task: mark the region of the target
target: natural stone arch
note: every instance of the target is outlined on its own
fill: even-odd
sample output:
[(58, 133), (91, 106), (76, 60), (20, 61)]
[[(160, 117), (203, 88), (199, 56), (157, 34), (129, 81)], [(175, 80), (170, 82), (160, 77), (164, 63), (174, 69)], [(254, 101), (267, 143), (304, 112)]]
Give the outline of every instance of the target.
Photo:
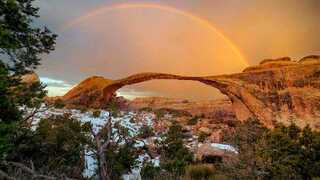
[[(273, 127), (276, 120), (282, 122), (287, 122), (292, 114), (296, 116), (296, 122), (304, 125), (315, 122), (311, 124), (314, 128), (319, 126), (320, 122), (313, 119), (319, 119), (320, 111), (318, 107), (320, 107), (320, 56), (308, 56), (299, 61), (294, 61), (287, 58), (273, 59), (265, 60), (258, 65), (246, 68), (243, 72), (227, 75), (201, 77), (193, 76), (184, 76), (160, 73), (142, 73), (133, 75), (122, 79), (116, 80), (105, 79), (104, 77), (93, 76), (83, 81), (62, 97), (65, 103), (69, 106), (81, 106), (97, 108), (103, 107), (112, 97), (116, 91), (124, 86), (138, 83), (155, 79), (187, 80), (200, 82), (218, 89), (221, 93), (229, 97), (232, 102), (234, 110), (238, 119), (243, 121), (250, 117), (254, 117), (268, 127)], [(305, 121), (306, 118), (312, 118), (314, 121)]]
[(273, 120), (272, 111), (247, 90), (235, 81), (233, 80), (231, 76), (210, 76), (206, 77), (188, 76), (183, 76), (170, 74), (160, 73), (139, 73), (125, 78), (114, 81), (108, 85), (103, 89), (103, 94), (99, 100), (101, 105), (109, 101), (113, 94), (119, 89), (125, 86), (139, 83), (152, 80), (165, 80), (163, 79), (172, 80), (182, 80), (197, 81), (213, 87), (219, 90), (223, 94), (229, 97), (233, 105), (234, 110), (238, 119), (242, 121), (246, 120), (251, 117), (255, 117), (268, 127), (271, 127), (273, 124)]

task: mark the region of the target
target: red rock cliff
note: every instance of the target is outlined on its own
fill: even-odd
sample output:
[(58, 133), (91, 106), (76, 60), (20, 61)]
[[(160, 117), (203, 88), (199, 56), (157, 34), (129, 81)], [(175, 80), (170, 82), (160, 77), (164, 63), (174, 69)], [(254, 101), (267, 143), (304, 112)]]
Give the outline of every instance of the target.
[[(262, 61), (259, 65), (246, 68), (242, 73), (226, 75), (201, 77), (179, 76), (170, 74), (156, 73), (143, 73), (137, 74), (118, 80), (104, 80), (104, 78), (93, 77), (81, 83), (62, 98), (68, 103), (93, 107), (103, 107), (113, 96), (118, 89), (124, 86), (154, 79), (170, 79), (198, 81), (214, 87), (218, 89), (224, 94), (229, 97), (232, 102), (234, 111), (239, 120), (245, 120), (251, 117), (257, 118), (267, 126), (272, 128), (276, 121), (287, 122), (291, 119), (295, 119), (298, 124), (302, 126), (308, 124), (315, 128), (320, 127), (320, 56), (309, 56), (297, 61), (293, 61), (289, 58), (271, 59)], [(92, 81), (95, 83), (87, 83)]]

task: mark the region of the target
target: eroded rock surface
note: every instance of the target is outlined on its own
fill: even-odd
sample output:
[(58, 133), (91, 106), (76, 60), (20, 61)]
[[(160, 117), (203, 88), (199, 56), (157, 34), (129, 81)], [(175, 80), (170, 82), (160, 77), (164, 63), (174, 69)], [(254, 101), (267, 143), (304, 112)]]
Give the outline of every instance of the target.
[(198, 81), (218, 89), (231, 100), (236, 115), (239, 120), (246, 120), (250, 117), (255, 117), (268, 127), (273, 127), (276, 121), (287, 122), (291, 119), (296, 119), (296, 123), (302, 126), (309, 124), (314, 128), (320, 128), (320, 60), (319, 56), (308, 56), (298, 61), (294, 61), (289, 58), (271, 59), (262, 61), (259, 65), (246, 68), (243, 72), (234, 74), (226, 75), (199, 77), (181, 76), (169, 74), (157, 73), (143, 73), (137, 74), (121, 79), (113, 81), (95, 77), (91, 78), (95, 83), (82, 82), (63, 97), (66, 102), (71, 104), (84, 105), (92, 107), (104, 107), (112, 98), (117, 90), (125, 86), (155, 79), (169, 79)]

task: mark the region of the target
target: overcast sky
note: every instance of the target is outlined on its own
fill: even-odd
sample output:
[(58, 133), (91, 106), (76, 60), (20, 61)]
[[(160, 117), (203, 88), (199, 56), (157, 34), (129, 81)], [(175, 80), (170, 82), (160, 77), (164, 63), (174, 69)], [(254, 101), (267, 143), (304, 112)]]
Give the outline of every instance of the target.
[[(245, 66), (255, 64), (265, 58), (274, 58), (288, 56), (297, 59), (310, 54), (320, 54), (320, 43), (319, 39), (320, 27), (320, 1), (316, 0), (241, 0), (203, 0), (199, 1), (191, 0), (151, 0), (147, 1), (129, 0), (40, 0), (36, 3), (40, 8), (40, 19), (35, 23), (47, 25), (51, 30), (59, 35), (56, 50), (43, 58), (43, 65), (37, 70), (43, 81), (48, 83), (49, 95), (61, 95), (72, 86), (89, 76), (98, 75), (113, 79), (121, 78), (133, 73), (150, 71), (165, 72), (188, 75), (211, 75), (225, 73), (240, 72)], [(210, 87), (193, 82), (161, 81), (157, 80), (127, 87), (121, 90), (123, 95), (132, 97), (141, 96), (162, 96), (195, 99), (205, 99), (217, 97), (217, 91)], [(164, 9), (154, 8), (139, 8), (121, 9), (102, 12), (92, 16), (68, 28), (63, 28), (77, 19), (104, 7), (112, 7), (120, 4), (153, 4), (171, 8), (183, 13), (175, 13)], [(219, 33), (223, 34), (240, 51), (247, 63), (246, 65)], [(208, 22), (219, 32), (215, 32), (206, 25), (189, 16), (182, 15), (185, 13)]]

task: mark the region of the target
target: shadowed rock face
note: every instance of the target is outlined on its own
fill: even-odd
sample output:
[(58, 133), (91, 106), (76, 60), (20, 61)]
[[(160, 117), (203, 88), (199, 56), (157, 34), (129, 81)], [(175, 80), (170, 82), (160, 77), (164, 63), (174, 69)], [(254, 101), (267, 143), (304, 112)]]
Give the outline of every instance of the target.
[[(121, 79), (112, 81), (107, 79), (100, 88), (86, 88), (86, 91), (74, 89), (62, 98), (68, 103), (75, 103), (92, 107), (104, 107), (114, 95), (116, 91), (124, 86), (138, 83), (155, 79), (166, 79), (183, 80), (198, 81), (218, 89), (224, 94), (229, 97), (232, 102), (234, 110), (238, 119), (243, 121), (251, 117), (255, 117), (268, 127), (272, 127), (276, 121), (286, 121), (293, 115), (300, 118), (311, 118), (309, 119), (319, 118), (317, 114), (320, 110), (320, 60), (319, 56), (308, 56), (299, 61), (293, 61), (288, 58), (275, 59), (262, 61), (259, 65), (246, 68), (242, 73), (215, 76), (199, 77), (182, 76), (170, 74), (156, 73), (143, 73), (137, 74)], [(312, 121), (311, 126), (315, 127), (320, 125), (318, 121)], [(80, 83), (80, 87), (87, 87), (86, 83)], [(75, 95), (74, 97), (78, 97), (76, 101), (69, 95), (71, 94)], [(309, 122), (300, 122), (304, 125)]]
[(75, 106), (76, 107), (82, 106), (89, 107), (99, 107), (101, 103), (96, 100), (100, 99), (103, 94), (102, 91), (105, 88), (109, 85), (113, 83), (113, 80), (106, 79), (102, 77), (98, 76), (93, 76), (86, 79), (73, 88), (63, 96), (63, 99), (68, 106), (71, 107)]

